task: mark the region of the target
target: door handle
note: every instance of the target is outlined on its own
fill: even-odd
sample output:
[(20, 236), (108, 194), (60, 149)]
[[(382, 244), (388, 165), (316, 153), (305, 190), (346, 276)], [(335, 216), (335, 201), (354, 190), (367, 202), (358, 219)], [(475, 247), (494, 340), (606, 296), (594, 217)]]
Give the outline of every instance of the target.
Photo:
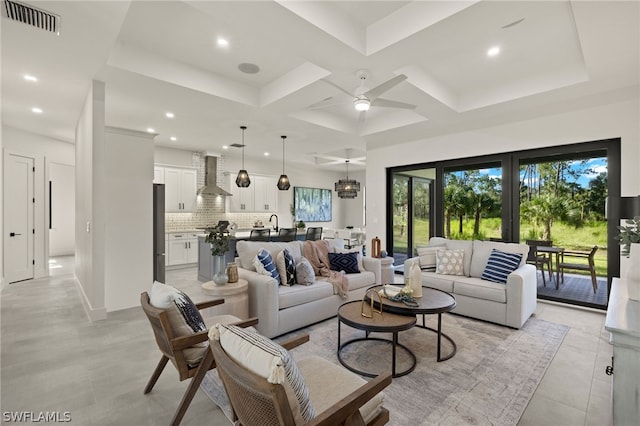
[(21, 235), (23, 234), (12, 232), (10, 232), (10, 237), (12, 237)]

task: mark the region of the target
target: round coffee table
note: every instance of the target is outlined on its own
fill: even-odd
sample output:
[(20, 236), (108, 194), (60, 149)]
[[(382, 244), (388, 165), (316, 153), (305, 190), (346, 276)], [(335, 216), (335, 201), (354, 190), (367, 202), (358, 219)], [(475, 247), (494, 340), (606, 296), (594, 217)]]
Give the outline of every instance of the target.
[[(417, 327), (423, 328), (437, 333), (437, 362), (445, 361), (451, 358), (456, 354), (457, 348), (456, 343), (449, 336), (442, 332), (442, 328), (441, 315), (454, 309), (456, 305), (456, 301), (453, 295), (437, 289), (423, 286), (423, 293), (421, 298), (416, 298), (417, 307), (408, 306), (401, 302), (394, 302), (384, 297), (381, 298), (382, 302), (382, 311), (414, 317), (421, 314), (422, 316), (422, 325), (416, 324)], [(453, 348), (451, 352), (445, 356), (441, 356), (441, 341), (443, 337), (450, 342)], [(425, 315), (431, 315), (438, 314), (437, 325), (437, 330), (426, 326)], [(370, 289), (380, 290), (383, 286), (375, 286)], [(375, 304), (378, 303), (376, 298)]]
[[(364, 376), (371, 377), (377, 377), (377, 373), (366, 372), (355, 368), (347, 364), (343, 359), (341, 353), (344, 348), (349, 345), (356, 342), (375, 340), (390, 343), (392, 344), (392, 377), (399, 377), (408, 374), (414, 370), (416, 365), (416, 356), (406, 347), (398, 342), (398, 332), (410, 329), (416, 324), (416, 316), (410, 317), (406, 315), (399, 315), (388, 312), (384, 312), (381, 314), (373, 313), (372, 318), (362, 317), (362, 301), (354, 301), (343, 304), (338, 310), (338, 344), (337, 355), (338, 359), (343, 366), (351, 371)], [(341, 324), (343, 323), (357, 329), (365, 331), (365, 337), (353, 339), (341, 344)], [(404, 370), (399, 372), (396, 371), (396, 351), (397, 347), (402, 348), (410, 357), (412, 361), (411, 366)], [(392, 340), (375, 337), (369, 337), (370, 332), (377, 332), (392, 333)], [(366, 312), (370, 311), (368, 302), (365, 307)]]

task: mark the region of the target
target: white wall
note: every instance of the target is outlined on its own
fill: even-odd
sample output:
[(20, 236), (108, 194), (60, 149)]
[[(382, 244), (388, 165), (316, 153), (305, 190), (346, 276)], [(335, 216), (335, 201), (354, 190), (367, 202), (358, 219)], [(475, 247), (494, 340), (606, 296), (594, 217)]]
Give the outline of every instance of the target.
[(51, 183), (49, 196), (50, 202), (51, 216), (49, 234), (49, 256), (56, 256), (73, 255), (75, 250), (75, 167), (71, 165), (54, 162), (49, 162), (48, 167), (48, 179)]
[(105, 83), (93, 81), (76, 127), (76, 231), (75, 272), (85, 310), (91, 320), (106, 319), (104, 280), (104, 211), (106, 207), (102, 201), (101, 190), (104, 194), (104, 145), (105, 107), (104, 103)]
[(153, 136), (147, 133), (106, 127), (106, 146), (104, 159), (106, 176), (105, 191), (100, 196), (104, 198), (107, 208), (105, 218), (105, 304), (108, 312), (138, 306), (141, 292), (150, 290), (153, 280), (152, 216), (153, 212), (152, 188), (154, 156)]
[[(34, 247), (35, 259), (34, 278), (48, 276), (49, 237), (48, 210), (49, 201), (48, 186), (48, 173), (49, 167), (53, 162), (72, 165), (75, 163), (74, 154), (74, 146), (66, 142), (8, 126), (2, 126), (2, 132), (3, 146), (6, 151), (35, 158), (36, 172), (34, 178), (34, 195), (36, 199), (34, 221), (35, 231)], [(68, 207), (72, 209), (73, 205)]]
[(367, 235), (378, 235), (381, 239), (383, 248), (387, 246), (385, 229), (386, 219), (386, 167), (423, 163), (489, 154), (576, 143), (620, 137), (622, 141), (622, 181), (621, 196), (631, 196), (640, 194), (640, 137), (639, 126), (640, 110), (637, 98), (633, 100), (596, 107), (492, 127), (440, 136), (368, 151), (367, 156), (367, 188), (379, 188), (375, 191), (369, 190), (367, 194)]

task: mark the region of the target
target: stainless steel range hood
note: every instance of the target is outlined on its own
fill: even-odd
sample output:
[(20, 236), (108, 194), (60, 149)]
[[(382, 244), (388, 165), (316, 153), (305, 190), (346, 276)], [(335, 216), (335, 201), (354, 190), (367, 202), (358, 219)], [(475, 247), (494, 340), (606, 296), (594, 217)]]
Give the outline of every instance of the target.
[(217, 157), (207, 155), (205, 158), (205, 185), (197, 191), (199, 195), (218, 195), (231, 196), (232, 194), (221, 188), (217, 184)]

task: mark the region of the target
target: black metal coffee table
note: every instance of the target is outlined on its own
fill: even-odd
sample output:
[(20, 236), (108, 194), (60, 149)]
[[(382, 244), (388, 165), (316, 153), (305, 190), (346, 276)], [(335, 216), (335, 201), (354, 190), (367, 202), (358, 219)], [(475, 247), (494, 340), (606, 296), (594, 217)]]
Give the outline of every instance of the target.
[[(437, 362), (445, 361), (451, 358), (456, 354), (457, 348), (456, 343), (449, 336), (442, 332), (442, 328), (441, 315), (454, 309), (456, 305), (456, 300), (450, 293), (433, 288), (423, 286), (422, 297), (415, 299), (419, 306), (415, 307), (408, 306), (401, 302), (394, 302), (384, 297), (382, 299), (382, 311), (393, 313), (400, 315), (406, 315), (415, 318), (416, 315), (422, 315), (422, 325), (416, 323), (416, 327), (423, 328), (437, 333)], [(442, 358), (441, 353), (441, 341), (443, 337), (450, 342), (453, 348), (451, 352)], [(437, 330), (426, 326), (425, 315), (438, 314), (437, 325)], [(378, 291), (382, 289), (382, 286), (375, 286), (370, 288)], [(377, 298), (374, 304), (378, 304)]]
[[(379, 373), (366, 372), (355, 368), (347, 364), (343, 359), (341, 353), (344, 348), (349, 345), (356, 342), (376, 340), (392, 344), (392, 377), (399, 377), (408, 374), (414, 370), (416, 365), (416, 356), (406, 347), (398, 342), (398, 332), (410, 329), (416, 324), (416, 316), (411, 317), (406, 315), (399, 315), (389, 312), (383, 312), (382, 315), (378, 314), (373, 314), (371, 319), (361, 315), (362, 301), (353, 301), (343, 304), (338, 310), (338, 344), (337, 355), (338, 359), (343, 366), (351, 371), (364, 376), (371, 377), (376, 377)], [(341, 343), (341, 324), (343, 323), (357, 329), (365, 331), (365, 337), (361, 338), (357, 338)], [(409, 355), (412, 360), (411, 366), (404, 370), (399, 372), (396, 371), (396, 352), (397, 347), (401, 348)], [(369, 337), (370, 332), (375, 332), (392, 333), (393, 336), (391, 340), (377, 337)], [(369, 303), (367, 302), (365, 308), (369, 313)]]

